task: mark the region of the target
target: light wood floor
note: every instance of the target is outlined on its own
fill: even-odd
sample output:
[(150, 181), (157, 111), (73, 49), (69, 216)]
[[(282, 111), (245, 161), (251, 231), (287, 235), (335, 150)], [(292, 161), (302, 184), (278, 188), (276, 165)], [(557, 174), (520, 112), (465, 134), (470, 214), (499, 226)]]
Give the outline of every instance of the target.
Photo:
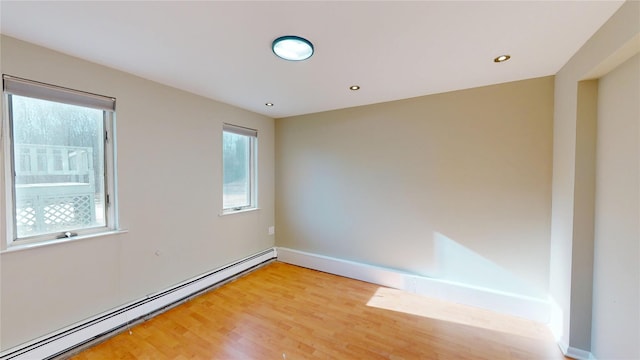
[(74, 360), (95, 359), (262, 359), (285, 360), (317, 358), (328, 359), (564, 359), (545, 326), (525, 320), (506, 316), (475, 308), (449, 303), (282, 263), (274, 262), (230, 283), (166, 312), (112, 338), (75, 356)]

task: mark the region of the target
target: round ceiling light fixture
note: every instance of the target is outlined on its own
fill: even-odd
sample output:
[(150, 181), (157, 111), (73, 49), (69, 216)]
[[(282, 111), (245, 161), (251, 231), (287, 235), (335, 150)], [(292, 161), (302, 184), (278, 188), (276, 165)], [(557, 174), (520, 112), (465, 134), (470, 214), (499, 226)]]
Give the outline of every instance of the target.
[(353, 85), (349, 87), (350, 90), (355, 91), (360, 89), (360, 86), (358, 85)]
[(510, 59), (512, 57), (509, 55), (504, 54), (506, 55), (501, 55), (495, 58), (494, 61), (494, 62), (499, 63), (504, 62)]
[(272, 42), (272, 50), (274, 54), (283, 59), (291, 61), (301, 61), (310, 58), (314, 52), (314, 48), (311, 42), (299, 36), (288, 35), (279, 37)]
[(266, 105), (265, 106), (269, 107), (273, 107), (275, 105), (272, 103), (268, 102), (264, 104)]

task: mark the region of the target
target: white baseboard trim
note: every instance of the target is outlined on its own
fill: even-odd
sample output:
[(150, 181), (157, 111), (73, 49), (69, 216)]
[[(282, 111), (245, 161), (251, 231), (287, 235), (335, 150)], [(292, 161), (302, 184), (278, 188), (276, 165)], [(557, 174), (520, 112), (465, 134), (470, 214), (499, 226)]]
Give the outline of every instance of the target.
[(278, 247), (277, 252), (279, 261), (380, 285), (458, 303), (487, 309), (501, 313), (520, 317), (547, 324), (550, 314), (550, 303), (546, 300), (540, 299), (483, 288), (437, 279), (416, 275), (395, 270), (331, 257), (286, 248)]
[(563, 316), (564, 313), (561, 307), (558, 303), (553, 296), (549, 295), (548, 299), (550, 306), (550, 320), (547, 325), (553, 336), (556, 341), (561, 349), (563, 353), (566, 353), (568, 346), (564, 337), (564, 321)]
[(45, 359), (50, 359), (83, 344), (123, 327), (151, 314), (161, 311), (234, 277), (252, 268), (277, 257), (277, 252), (275, 248), (271, 248), (183, 282), (167, 289), (101, 314), (39, 338), (32, 341), (7, 350), (0, 353), (0, 360)]
[(582, 360), (597, 360), (596, 358), (591, 352), (567, 346), (566, 348), (566, 352), (564, 352), (564, 355), (573, 359)]
[(563, 354), (567, 357), (579, 360), (597, 360), (593, 354), (588, 351), (568, 346), (568, 337), (564, 334), (563, 323), (563, 313), (562, 309), (552, 296), (549, 296), (549, 301), (551, 312), (551, 320), (547, 325), (555, 339), (558, 346)]

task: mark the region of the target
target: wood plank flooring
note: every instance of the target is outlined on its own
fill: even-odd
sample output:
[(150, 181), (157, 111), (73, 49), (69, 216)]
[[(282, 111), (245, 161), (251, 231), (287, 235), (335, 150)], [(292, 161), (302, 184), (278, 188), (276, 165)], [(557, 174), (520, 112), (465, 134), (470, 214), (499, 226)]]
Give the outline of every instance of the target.
[(510, 359), (565, 359), (544, 326), (530, 321), (497, 314), (489, 311), (432, 299), (400, 291), (282, 263), (274, 262), (217, 289), (203, 295), (132, 328), (130, 333), (126, 331), (75, 356), (73, 360), (108, 359), (274, 359), (282, 360), (303, 359)]

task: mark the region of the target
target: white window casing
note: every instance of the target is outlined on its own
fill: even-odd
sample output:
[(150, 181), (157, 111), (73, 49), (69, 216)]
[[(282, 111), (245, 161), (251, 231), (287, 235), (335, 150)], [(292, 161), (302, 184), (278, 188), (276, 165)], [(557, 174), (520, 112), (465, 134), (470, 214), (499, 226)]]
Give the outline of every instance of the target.
[[(115, 98), (83, 92), (6, 75), (3, 75), (3, 91), (4, 111), (0, 139), (2, 143), (4, 156), (5, 196), (7, 249), (20, 246), (61, 241), (112, 232), (118, 229), (117, 215), (115, 112)], [(95, 134), (90, 140), (96, 142), (99, 147), (96, 154), (91, 148), (51, 143), (19, 143), (15, 138), (13, 101), (20, 97), (76, 106), (89, 109), (96, 114), (102, 113), (102, 124), (96, 116), (97, 126), (104, 134)], [(27, 205), (18, 213), (16, 196), (17, 176), (22, 172), (25, 178), (41, 176), (51, 178), (55, 176), (66, 179), (75, 176), (79, 179), (80, 175), (72, 171), (84, 168), (87, 178), (93, 178), (95, 173), (104, 179), (70, 181), (64, 182), (57, 180), (50, 183), (26, 184), (21, 182), (20, 186), (21, 196), (32, 196), (45, 205)], [(70, 200), (63, 200), (66, 189), (88, 185), (101, 188), (99, 192), (87, 196), (91, 201), (87, 204), (78, 205), (76, 195), (68, 195)], [(47, 225), (32, 234), (27, 231), (18, 231), (18, 218), (24, 227), (24, 216), (29, 216), (34, 219), (28, 225), (32, 227), (46, 223)], [(78, 212), (80, 207), (90, 209), (95, 225), (78, 224), (80, 216)], [(93, 171), (93, 154), (98, 157), (98, 167)], [(39, 121), (47, 123), (49, 118), (38, 113)], [(48, 209), (43, 216), (43, 210), (33, 210), (38, 207)], [(56, 226), (65, 227), (64, 231), (58, 231)], [(100, 211), (95, 211), (96, 204), (100, 204)], [(76, 120), (63, 118), (71, 124)], [(96, 213), (100, 213), (100, 220), (96, 221)], [(56, 163), (51, 165), (54, 156)], [(48, 196), (47, 201), (41, 199)]]
[[(257, 209), (257, 145), (258, 134), (257, 130), (225, 123), (223, 126), (223, 196), (222, 215)], [(239, 150), (242, 152), (246, 151), (242, 164), (244, 169), (241, 171), (226, 162)], [(233, 183), (227, 172), (235, 171), (246, 172), (246, 179)], [(243, 143), (246, 142), (245, 146), (240, 149), (237, 143), (233, 144), (227, 143), (227, 140), (232, 138)], [(235, 160), (240, 160), (241, 156), (236, 156)], [(225, 132), (227, 134), (233, 136), (225, 136)]]

